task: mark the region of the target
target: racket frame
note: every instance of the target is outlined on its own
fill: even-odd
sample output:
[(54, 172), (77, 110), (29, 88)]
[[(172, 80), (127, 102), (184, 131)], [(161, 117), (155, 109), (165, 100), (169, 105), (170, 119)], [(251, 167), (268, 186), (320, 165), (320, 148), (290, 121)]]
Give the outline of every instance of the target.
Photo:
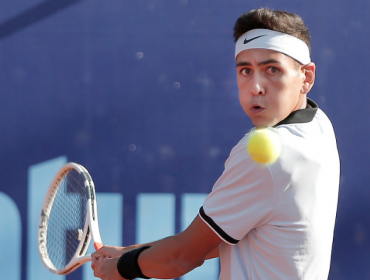
[[(51, 183), (46, 195), (42, 208), (39, 221), (38, 234), (38, 251), (43, 264), (52, 273), (63, 275), (69, 274), (86, 262), (91, 261), (91, 254), (86, 255), (86, 252), (89, 246), (91, 239), (94, 241), (94, 246), (97, 251), (102, 246), (102, 242), (99, 229), (98, 221), (96, 195), (94, 183), (88, 171), (80, 164), (69, 162), (62, 167), (55, 176)], [(61, 269), (57, 269), (51, 261), (47, 251), (47, 234), (48, 220), (56, 194), (59, 188), (59, 185), (66, 174), (73, 169), (84, 176), (84, 185), (88, 194), (86, 220), (80, 242), (74, 255), (66, 266)]]

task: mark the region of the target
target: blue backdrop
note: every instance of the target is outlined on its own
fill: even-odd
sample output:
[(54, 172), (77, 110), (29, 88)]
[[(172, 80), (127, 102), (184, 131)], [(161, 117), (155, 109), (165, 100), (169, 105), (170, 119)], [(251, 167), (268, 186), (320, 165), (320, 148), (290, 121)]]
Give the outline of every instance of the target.
[[(5, 279), (23, 280), (58, 279), (92, 279), (88, 265), (67, 276), (54, 276), (43, 268), (37, 254), (36, 239), (37, 224), (43, 198), (54, 172), (67, 161), (78, 161), (89, 170), (96, 184), (103, 241), (110, 244), (125, 245), (162, 237), (181, 231), (194, 217), (205, 196), (223, 170), (223, 165), (231, 149), (252, 126), (239, 104), (236, 82), (232, 28), (238, 16), (248, 10), (264, 6), (275, 9), (284, 9), (302, 16), (312, 34), (312, 59), (317, 65), (317, 81), (310, 95), (330, 117), (336, 130), (342, 166), (340, 194), (331, 268), (329, 279), (370, 279), (370, 232), (369, 150), (367, 146), (369, 134), (366, 130), (370, 116), (369, 74), (370, 24), (369, 20), (370, 2), (365, 0), (355, 2), (342, 0), (281, 1), (141, 0), (50, 0), (2, 1), (0, 12), (0, 129), (1, 133), (0, 150), (0, 270)], [(217, 279), (218, 262), (209, 262), (204, 269), (182, 279)]]

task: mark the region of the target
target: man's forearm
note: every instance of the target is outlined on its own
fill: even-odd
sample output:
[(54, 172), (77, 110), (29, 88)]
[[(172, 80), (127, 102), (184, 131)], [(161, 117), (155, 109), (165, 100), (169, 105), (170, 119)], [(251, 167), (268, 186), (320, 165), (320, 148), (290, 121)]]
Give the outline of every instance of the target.
[(150, 248), (142, 252), (143, 253), (139, 256), (138, 263), (143, 274), (149, 277), (156, 278), (176, 278), (180, 277), (203, 263), (205, 259), (192, 255), (186, 250), (184, 250), (178, 236), (172, 236), (149, 244)]
[(218, 246), (222, 240), (197, 216), (189, 227), (183, 232), (177, 235), (165, 238), (161, 240), (150, 243), (131, 246), (124, 248), (132, 250), (145, 246), (151, 246), (143, 251), (131, 252), (132, 258), (127, 258), (129, 255), (122, 257), (122, 267), (132, 266), (136, 261), (143, 275), (153, 278), (178, 278), (197, 267), (203, 264), (206, 259), (218, 257)]
[(219, 256), (219, 247), (216, 247), (215, 249), (206, 256), (206, 260), (212, 259), (214, 258), (218, 258)]

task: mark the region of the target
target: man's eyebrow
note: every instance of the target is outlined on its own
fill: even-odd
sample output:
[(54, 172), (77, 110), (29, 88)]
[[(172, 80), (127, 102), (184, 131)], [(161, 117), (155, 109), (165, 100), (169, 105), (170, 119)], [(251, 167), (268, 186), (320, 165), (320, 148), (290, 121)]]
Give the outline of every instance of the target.
[[(265, 61), (263, 61), (258, 63), (258, 66), (274, 63), (275, 64), (281, 64), (280, 61), (273, 59), (269, 59)], [(248, 62), (244, 61), (240, 62), (239, 61), (236, 65), (236, 67), (245, 66), (251, 66), (252, 64)]]
[(243, 62), (245, 61), (241, 62), (238, 62), (236, 65), (236, 67), (245, 66), (251, 66), (251, 63), (247, 62)]

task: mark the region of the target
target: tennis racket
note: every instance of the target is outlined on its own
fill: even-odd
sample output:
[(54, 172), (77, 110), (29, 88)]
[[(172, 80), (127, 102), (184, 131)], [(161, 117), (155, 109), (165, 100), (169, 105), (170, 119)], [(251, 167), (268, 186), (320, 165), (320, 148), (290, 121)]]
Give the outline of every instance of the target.
[(64, 275), (72, 272), (83, 264), (91, 260), (91, 255), (85, 255), (92, 238), (96, 251), (103, 246), (100, 235), (98, 222), (96, 196), (94, 183), (89, 173), (82, 165), (70, 162), (63, 166), (58, 172), (54, 178), (49, 188), (44, 201), (39, 221), (38, 236), (38, 248), (40, 257), (43, 263), (48, 270), (54, 273)]

